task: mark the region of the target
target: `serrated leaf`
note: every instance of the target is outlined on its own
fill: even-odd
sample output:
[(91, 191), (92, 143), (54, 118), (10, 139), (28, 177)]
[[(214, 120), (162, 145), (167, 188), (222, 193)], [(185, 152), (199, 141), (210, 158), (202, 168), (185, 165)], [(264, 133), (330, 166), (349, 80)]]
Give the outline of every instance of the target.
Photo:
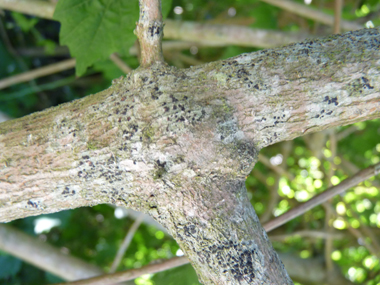
[[(76, 72), (77, 75), (83, 75), (88, 67), (97, 61), (105, 59), (114, 52), (118, 52), (122, 54), (128, 54), (128, 50), (134, 43), (136, 38), (133, 32), (137, 20), (138, 22), (139, 13), (138, 0), (125, 0), (121, 1), (113, 0), (60, 0), (57, 4), (53, 18), (61, 22), (60, 40), (60, 44), (69, 46), (71, 55), (77, 59)], [(163, 15), (166, 16), (170, 11), (172, 0), (164, 0), (162, 4)]]
[(135, 27), (135, 23), (138, 19), (139, 10), (138, 5), (138, 0), (119, 1), (115, 0), (62, 0), (58, 2), (53, 18), (61, 22), (60, 41), (60, 45), (66, 45), (70, 48), (71, 55), (77, 59), (76, 74), (80, 75), (84, 74), (87, 68), (97, 61), (107, 58), (111, 53), (123, 50), (127, 50), (132, 46), (136, 39), (133, 31)]

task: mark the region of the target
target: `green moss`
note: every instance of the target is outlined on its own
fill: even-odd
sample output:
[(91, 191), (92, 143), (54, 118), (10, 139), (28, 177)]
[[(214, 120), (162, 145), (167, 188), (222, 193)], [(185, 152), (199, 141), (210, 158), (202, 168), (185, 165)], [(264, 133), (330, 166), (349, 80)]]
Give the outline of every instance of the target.
[(153, 138), (155, 134), (153, 127), (149, 126), (150, 127), (146, 127), (143, 132), (143, 136), (144, 138), (149, 140), (153, 139)]
[(90, 150), (94, 150), (99, 149), (99, 147), (96, 142), (88, 142), (87, 145), (87, 149)]

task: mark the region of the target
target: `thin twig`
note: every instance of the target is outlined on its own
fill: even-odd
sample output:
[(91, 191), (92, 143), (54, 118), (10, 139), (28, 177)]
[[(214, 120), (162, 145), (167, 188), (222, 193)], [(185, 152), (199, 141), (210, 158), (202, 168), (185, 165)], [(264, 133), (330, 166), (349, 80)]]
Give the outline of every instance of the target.
[(119, 68), (121, 70), (126, 74), (132, 71), (132, 67), (131, 69), (120, 57), (117, 53), (114, 53), (110, 55), (110, 58)]
[(40, 77), (49, 75), (55, 73), (56, 73), (72, 68), (74, 68), (76, 63), (75, 59), (70, 59), (66, 60), (56, 63), (29, 71), (13, 76), (0, 80), (0, 89), (3, 89), (15, 84), (16, 84), (29, 81)]
[(224, 25), (218, 24), (200, 23), (188, 21), (176, 21), (167, 19), (165, 22), (165, 38), (170, 39), (190, 41), (209, 44), (210, 45), (217, 44), (224, 45), (228, 44), (233, 45), (252, 47), (269, 48), (301, 41), (307, 37), (311, 37), (313, 36), (300, 33), (290, 33), (260, 29), (253, 29), (248, 27), (233, 25)]
[[(329, 187), (333, 186), (332, 185), (331, 179), (335, 172), (335, 168), (334, 159), (337, 153), (337, 141), (334, 129), (331, 129), (329, 139), (330, 137), (330, 149), (331, 153), (330, 162), (330, 167), (327, 174), (326, 179)], [(333, 238), (329, 238), (325, 240), (324, 255), (326, 265), (326, 269), (329, 273), (333, 271), (334, 267), (333, 262), (331, 258), (331, 254), (333, 250)], [(331, 211), (332, 198), (331, 198), (323, 204), (325, 211), (325, 228), (327, 232), (331, 232), (332, 228), (330, 222), (335, 216), (335, 211)], [(320, 151), (322, 154), (322, 149)]]
[(271, 169), (276, 173), (282, 176), (284, 176), (288, 178), (289, 180), (293, 180), (294, 179), (294, 175), (287, 171), (283, 168), (279, 166), (275, 165), (273, 165), (267, 157), (261, 154), (259, 154), (258, 159), (261, 162), (266, 166)]
[(135, 221), (132, 225), (127, 234), (125, 238), (116, 255), (109, 272), (114, 273), (118, 267), (125, 253), (128, 248), (131, 241), (135, 233), (142, 222), (145, 216), (142, 212), (140, 215)]
[[(334, 26), (334, 17), (323, 12), (314, 9), (302, 4), (297, 3), (293, 1), (285, 0), (261, 0), (261, 1), (281, 8), (285, 10), (303, 17), (317, 21), (330, 26)], [(341, 23), (341, 28), (346, 31), (362, 29), (364, 27), (360, 25), (353, 22), (342, 20)]]
[[(189, 22), (175, 21), (167, 19), (165, 22), (165, 38), (189, 41), (195, 42), (199, 45), (208, 46), (224, 46), (228, 44), (253, 47), (269, 48), (301, 41), (312, 36), (298, 33), (289, 33), (259, 29), (254, 29), (242, 26), (232, 25), (224, 25), (203, 23), (205, 24), (188, 21)], [(12, 5), (6, 0), (0, 0), (0, 8), (11, 10), (52, 20), (55, 7), (56, 4), (43, 1), (36, 0), (32, 2), (35, 9), (29, 9), (31, 1), (19, 0), (12, 0)], [(50, 5), (49, 9), (45, 9), (46, 5)]]
[(23, 0), (15, 0), (11, 1), (7, 0), (0, 0), (0, 8), (2, 9), (14, 11), (30, 15), (33, 15), (41, 18), (52, 19), (56, 4), (49, 1), (43, 1), (35, 0), (37, 1)]
[(354, 125), (351, 125), (351, 126), (336, 134), (337, 138), (338, 142), (339, 141), (345, 138), (351, 134), (359, 130), (358, 126)]
[(280, 216), (270, 221), (264, 225), (264, 229), (268, 232), (299, 216), (311, 209), (317, 206), (338, 194), (342, 193), (348, 189), (369, 178), (380, 173), (380, 162), (367, 168), (359, 172), (353, 176), (343, 181), (339, 184), (330, 188), (297, 207), (292, 209)]
[(54, 274), (54, 275), (69, 281), (97, 276), (103, 273), (102, 269), (94, 265), (85, 262), (75, 257), (63, 253), (57, 248), (25, 233), (6, 224), (0, 224), (0, 250), (1, 250), (19, 258), (39, 268)]
[(341, 18), (342, 14), (343, 0), (335, 0), (334, 11), (334, 23), (333, 30), (334, 34), (339, 34), (341, 31)]
[(167, 270), (176, 267), (189, 263), (188, 259), (184, 256), (181, 257), (175, 257), (164, 261), (160, 263), (144, 266), (138, 269), (134, 269), (115, 273), (103, 275), (101, 276), (77, 281), (65, 283), (60, 283), (56, 285), (102, 285), (113, 284), (134, 279), (144, 274), (151, 274)]
[(152, 64), (160, 62), (160, 63), (164, 62), (162, 50), (163, 27), (163, 23), (161, 9), (161, 0), (139, 0), (140, 10), (140, 16), (139, 21), (136, 26), (135, 33), (138, 38), (141, 54), (140, 65), (146, 67), (152, 65)]
[(331, 232), (312, 230), (302, 230), (304, 231), (299, 231), (287, 234), (277, 235), (269, 235), (270, 240), (274, 241), (282, 241), (289, 238), (294, 237), (298, 237), (316, 239), (326, 239), (330, 238), (337, 239), (342, 239), (346, 236), (342, 233), (336, 232)]

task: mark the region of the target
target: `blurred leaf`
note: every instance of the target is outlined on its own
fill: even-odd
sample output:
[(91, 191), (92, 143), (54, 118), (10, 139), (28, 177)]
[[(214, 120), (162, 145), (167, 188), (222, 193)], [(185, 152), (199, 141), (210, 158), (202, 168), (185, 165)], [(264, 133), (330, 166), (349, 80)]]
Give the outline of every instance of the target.
[(20, 271), (22, 262), (21, 260), (12, 256), (8, 255), (1, 255), (0, 258), (0, 279), (3, 279), (8, 278), (15, 275)]
[(25, 16), (22, 14), (16, 12), (12, 12), (11, 14), (14, 19), (19, 27), (21, 28), (23, 32), (27, 32), (31, 30), (39, 21), (39, 19), (37, 18), (29, 18)]

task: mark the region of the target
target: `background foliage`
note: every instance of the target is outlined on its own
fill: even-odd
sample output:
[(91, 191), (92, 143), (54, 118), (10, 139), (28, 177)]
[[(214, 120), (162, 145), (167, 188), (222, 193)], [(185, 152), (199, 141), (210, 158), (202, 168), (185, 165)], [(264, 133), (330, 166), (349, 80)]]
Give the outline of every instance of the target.
[[(134, 25), (138, 18), (138, 1), (85, 0), (60, 0), (54, 17), (62, 23), (61, 30), (58, 22), (45, 20), (16, 13), (2, 12), (0, 26), (1, 41), (0, 46), (0, 77), (3, 78), (69, 58), (68, 50), (57, 49), (60, 42), (69, 46), (71, 55), (77, 58), (76, 74), (83, 76), (77, 79), (73, 69), (25, 83), (19, 84), (0, 91), (0, 110), (12, 117), (18, 117), (88, 95), (107, 88), (113, 79), (123, 74), (107, 57), (115, 50), (132, 69), (138, 67), (138, 58), (129, 55), (129, 48), (135, 44)], [(380, 121), (375, 120), (344, 127), (270, 146), (262, 151), (263, 156), (271, 161), (271, 166), (259, 161), (246, 183), (252, 203), (261, 219), (269, 219), (282, 213), (353, 174), (354, 170), (363, 168), (380, 161)], [(380, 222), (379, 179), (373, 178), (350, 190), (345, 194), (335, 198), (329, 203), (338, 212), (326, 218), (326, 207), (320, 206), (276, 230), (273, 234), (285, 236), (281, 241), (272, 241), (276, 250), (290, 253), (305, 258), (317, 257), (332, 258), (346, 277), (357, 284), (380, 285), (380, 262), (366, 246), (367, 237), (359, 238), (351, 233), (353, 229), (369, 228), (375, 235), (380, 236)], [(102, 268), (109, 269), (116, 252), (133, 220), (128, 218), (119, 219), (115, 217), (115, 209), (107, 205), (99, 205), (92, 208), (81, 208), (45, 216), (56, 221), (56, 226), (39, 234), (35, 232), (37, 216), (15, 221), (12, 225)], [(173, 0), (163, 1), (165, 14), (170, 19), (241, 25), (257, 28), (308, 33), (319, 36), (331, 34), (331, 28), (295, 15), (257, 0)], [(159, 258), (169, 258), (179, 253), (179, 248), (171, 237), (151, 226), (142, 224), (136, 234), (118, 270), (141, 267)], [(0, 284), (44, 284), (58, 282), (58, 278), (4, 253), (0, 253)], [(231, 57), (246, 52), (252, 52), (258, 49), (235, 46), (217, 48), (199, 47), (191, 50), (175, 51), (166, 61), (181, 68), (190, 66), (188, 62), (180, 60), (175, 53), (190, 57), (200, 63)], [(375, 26), (379, 25), (380, 0), (346, 0), (343, 11), (343, 18), (364, 24), (370, 21)], [(198, 284), (193, 268), (186, 266), (134, 280), (136, 284), (180, 284)], [(325, 240), (311, 237), (303, 238), (292, 233), (308, 230), (327, 232), (331, 230), (341, 232), (344, 237), (333, 241), (333, 250), (325, 256)], [(311, 5), (332, 15), (334, 0), (313, 0)], [(279, 175), (274, 166), (280, 166), (288, 175)]]

